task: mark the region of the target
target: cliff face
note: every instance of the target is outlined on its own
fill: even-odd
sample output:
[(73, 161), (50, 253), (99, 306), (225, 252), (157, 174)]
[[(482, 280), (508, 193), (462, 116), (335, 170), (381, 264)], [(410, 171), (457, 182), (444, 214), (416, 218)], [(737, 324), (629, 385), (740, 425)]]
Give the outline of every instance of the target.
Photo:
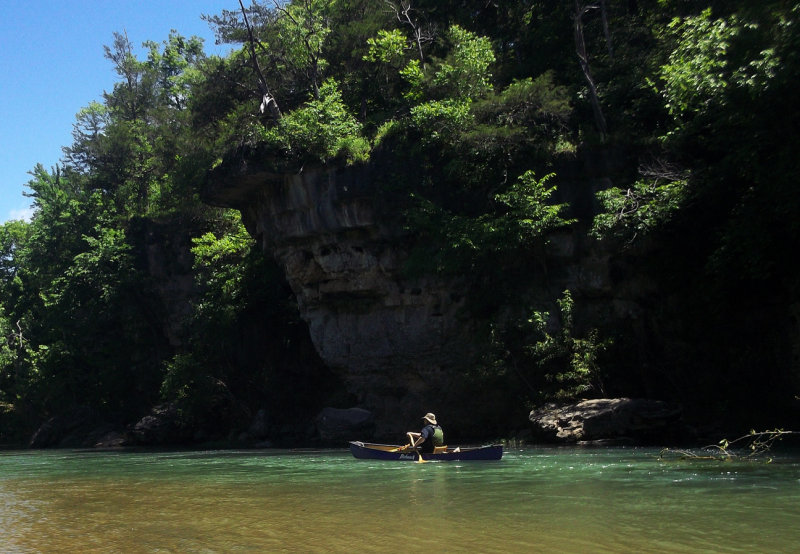
[(407, 280), (401, 272), (406, 255), (402, 229), (390, 223), (392, 207), (376, 203), (377, 176), (369, 166), (334, 170), (307, 170), (290, 174), (278, 174), (244, 163), (235, 171), (229, 169), (213, 174), (205, 197), (212, 203), (240, 210), (250, 232), (282, 267), (297, 298), (300, 314), (309, 326), (311, 338), (321, 358), (342, 377), (362, 404), (375, 412), (379, 437), (401, 432), (420, 414), (449, 402), (445, 391), (451, 390), (447, 368), (475, 355), (470, 343), (470, 323), (461, 316), (463, 297), (454, 283), (445, 283), (432, 278)]
[[(503, 434), (512, 423), (501, 418), (514, 411), (507, 406), (508, 400), (468, 383), (463, 371), (475, 365), (480, 354), (476, 339), (481, 322), (468, 318), (465, 308), (466, 292), (458, 281), (446, 282), (435, 276), (411, 279), (402, 272), (412, 241), (397, 214), (402, 208), (393, 203), (382, 181), (387, 169), (378, 163), (358, 167), (285, 171), (259, 165), (261, 158), (251, 153), (226, 163), (211, 173), (204, 195), (206, 202), (239, 210), (249, 231), (284, 270), (319, 356), (342, 378), (361, 405), (375, 412), (377, 437), (393, 438), (419, 423), (420, 414), (430, 411), (447, 413), (449, 419)], [(543, 270), (532, 280), (526, 303), (557, 312), (555, 301), (568, 288), (581, 301), (579, 319), (594, 327), (598, 321), (621, 321), (644, 352), (652, 339), (641, 299), (654, 296), (653, 283), (624, 267), (586, 238), (585, 232), (572, 229), (549, 235), (549, 244), (537, 262)], [(590, 211), (595, 189), (606, 184), (592, 181), (591, 174), (604, 174), (609, 167), (587, 172), (565, 188), (567, 196), (558, 199)], [(503, 308), (513, 311), (522, 305)]]
[[(236, 163), (229, 161), (211, 174), (204, 196), (209, 203), (239, 209), (250, 232), (283, 269), (318, 354), (358, 399), (359, 405), (375, 413), (376, 438), (402, 440), (405, 431), (418, 425), (422, 412), (442, 412), (444, 421), (458, 422), (469, 439), (470, 428), (480, 429), (483, 435), (499, 436), (524, 424), (516, 407), (498, 391), (465, 378), (464, 371), (478, 367), (481, 322), (467, 315), (464, 286), (456, 280), (447, 282), (436, 276), (410, 279), (402, 271), (414, 238), (402, 225), (401, 210), (382, 181), (387, 170), (378, 163), (358, 167), (283, 171), (259, 165), (259, 155), (243, 155)], [(754, 310), (731, 307), (727, 316), (688, 275), (699, 276), (702, 266), (694, 262), (683, 264), (679, 255), (696, 235), (684, 232), (684, 239), (670, 242), (644, 240), (634, 247), (597, 243), (587, 236), (586, 229), (572, 228), (549, 235), (547, 249), (539, 253), (525, 298), (501, 309), (504, 314), (527, 317), (520, 309), (527, 305), (557, 313), (555, 302), (567, 288), (575, 300), (577, 333), (598, 327), (603, 337), (613, 337), (617, 355), (607, 370), (607, 395), (636, 395), (678, 402), (704, 410), (705, 400), (723, 385), (733, 399), (738, 391), (752, 389), (783, 402), (779, 388), (764, 383), (788, 379), (792, 348), (797, 351), (796, 327), (766, 324), (780, 320), (784, 310), (765, 311), (764, 337), (755, 337), (753, 355), (772, 354), (775, 377), (764, 381), (742, 364), (723, 356), (732, 336), (741, 344)], [(561, 171), (558, 202), (568, 202), (582, 222), (591, 221), (595, 191), (608, 185), (603, 175), (613, 174), (614, 167), (585, 167), (578, 161)], [(722, 368), (738, 367), (736, 378), (723, 382), (715, 377)], [(755, 413), (773, 408), (753, 406)], [(787, 347), (770, 348), (776, 340)]]

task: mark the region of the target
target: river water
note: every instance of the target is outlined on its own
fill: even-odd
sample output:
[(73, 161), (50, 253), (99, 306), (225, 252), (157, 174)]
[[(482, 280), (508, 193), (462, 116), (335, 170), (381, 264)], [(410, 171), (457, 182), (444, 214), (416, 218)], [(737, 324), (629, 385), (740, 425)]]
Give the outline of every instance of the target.
[(353, 459), (348, 451), (193, 451), (166, 452), (0, 451), (0, 552), (498, 552), (796, 552), (800, 545), (800, 455), (778, 453), (772, 463), (659, 460), (659, 450), (635, 448), (509, 448), (500, 462), (377, 462)]

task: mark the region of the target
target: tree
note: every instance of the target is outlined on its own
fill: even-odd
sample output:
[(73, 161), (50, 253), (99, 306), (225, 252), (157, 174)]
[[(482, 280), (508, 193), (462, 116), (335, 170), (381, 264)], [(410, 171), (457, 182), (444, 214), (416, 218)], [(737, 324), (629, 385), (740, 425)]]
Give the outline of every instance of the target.
[(348, 111), (342, 101), (336, 80), (327, 80), (320, 88), (316, 97), (312, 97), (305, 105), (294, 110), (281, 120), (277, 126), (265, 132), (266, 141), (276, 147), (282, 148), (301, 159), (307, 157), (324, 163), (341, 155), (350, 163), (357, 161), (366, 161), (369, 155), (369, 145), (361, 134), (361, 125)]
[[(608, 131), (605, 117), (601, 108), (598, 91), (590, 67), (588, 55), (585, 41), (583, 23), (583, 17), (592, 10), (599, 7), (596, 5), (582, 5), (580, 0), (575, 0), (574, 23), (575, 49), (585, 79), (588, 85), (591, 104), (598, 132), (599, 132), (601, 141), (604, 141)], [(603, 13), (605, 16), (605, 11), (603, 8)], [(604, 16), (604, 24), (606, 20)], [(607, 29), (607, 25), (603, 26)]]

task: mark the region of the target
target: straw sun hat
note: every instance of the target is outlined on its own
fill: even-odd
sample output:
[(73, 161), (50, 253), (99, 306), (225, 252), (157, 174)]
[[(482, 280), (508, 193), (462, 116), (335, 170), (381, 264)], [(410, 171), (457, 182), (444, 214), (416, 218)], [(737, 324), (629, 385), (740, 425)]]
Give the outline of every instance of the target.
[(428, 413), (421, 419), (423, 419), (434, 425), (436, 425), (437, 424), (436, 417), (433, 413)]

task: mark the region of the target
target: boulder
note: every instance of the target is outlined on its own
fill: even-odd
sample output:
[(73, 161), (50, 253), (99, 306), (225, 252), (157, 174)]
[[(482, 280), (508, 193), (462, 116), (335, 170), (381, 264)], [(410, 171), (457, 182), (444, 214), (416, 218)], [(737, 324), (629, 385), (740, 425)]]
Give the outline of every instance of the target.
[(30, 440), (28, 446), (32, 448), (48, 448), (52, 447), (69, 448), (103, 446), (108, 446), (112, 435), (114, 436), (114, 446), (121, 446), (127, 444), (129, 437), (114, 425), (105, 421), (96, 411), (88, 407), (77, 407), (65, 413), (54, 416), (49, 419), (39, 427)]
[(124, 447), (133, 444), (133, 440), (128, 432), (115, 429), (103, 433), (102, 434), (98, 433), (96, 438), (92, 442), (92, 446), (96, 448), (103, 448), (108, 449)]
[(677, 431), (682, 412), (680, 407), (657, 400), (647, 399), (613, 398), (588, 400), (569, 405), (561, 406), (551, 404), (535, 410), (531, 411), (529, 418), (534, 427), (534, 433), (540, 440), (565, 443), (609, 441), (626, 439), (643, 442), (655, 441), (673, 434)]
[(133, 426), (132, 435), (137, 443), (147, 445), (154, 445), (177, 444), (186, 442), (191, 438), (190, 431), (183, 426), (178, 408), (174, 403), (165, 403), (153, 407), (149, 414), (143, 417)]
[(320, 412), (315, 421), (320, 440), (324, 443), (342, 443), (352, 440), (362, 440), (371, 438), (375, 430), (375, 422), (373, 412), (360, 408), (341, 409), (326, 407)]

